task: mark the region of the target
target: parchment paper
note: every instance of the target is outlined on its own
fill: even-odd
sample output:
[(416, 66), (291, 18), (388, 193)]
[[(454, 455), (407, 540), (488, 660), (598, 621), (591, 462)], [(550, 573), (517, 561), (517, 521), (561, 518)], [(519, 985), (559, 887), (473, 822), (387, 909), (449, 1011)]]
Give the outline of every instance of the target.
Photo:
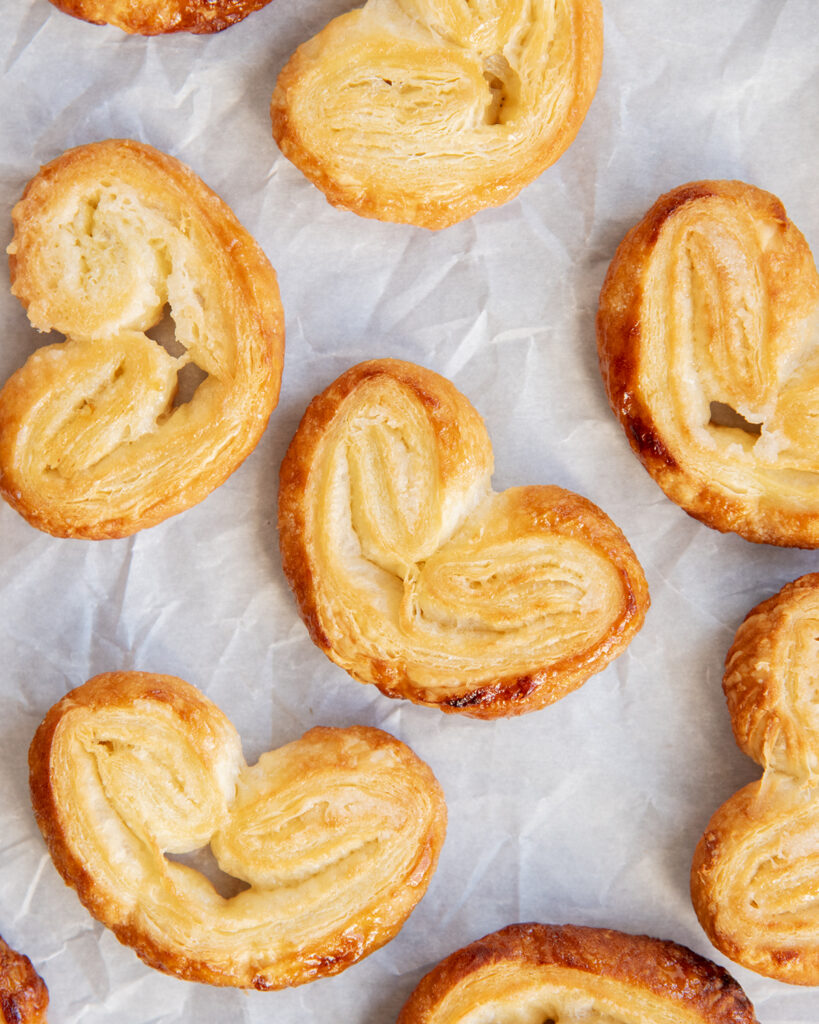
[[(753, 604), (819, 563), (819, 554), (756, 546), (697, 524), (666, 499), (635, 459), (606, 402), (597, 366), (593, 323), (599, 289), (614, 247), (662, 191), (704, 177), (739, 177), (776, 193), (816, 251), (819, 247), (819, 6), (815, 0), (605, 0), (605, 62), (599, 90), (577, 140), (565, 156), (511, 203), (436, 234), (338, 212), (281, 156), (271, 138), (267, 105), (278, 72), (293, 49), (351, 4), (348, 0), (278, 0), (218, 36), (141, 38), (74, 20), (42, 0), (6, 0), (0, 33), (0, 242), (11, 239), (10, 209), (39, 165), (73, 145), (108, 137), (134, 137), (181, 158), (226, 200), (263, 246), (279, 274), (288, 332), (282, 398), (260, 445), (238, 472), (200, 505), (130, 539), (97, 543), (54, 539), (34, 529), (3, 504), (0, 520), (0, 933), (30, 955), (50, 986), (54, 1022), (240, 1022), (389, 1024), (423, 973), (449, 952), (505, 924), (523, 920), (600, 925), (677, 940), (729, 967), (750, 996), (762, 1024), (816, 1024), (819, 992), (772, 982), (730, 964), (707, 942), (687, 896), (689, 866), (695, 843), (716, 806), (761, 772), (734, 745), (721, 689), (722, 661), (738, 624)], [(35, 727), (50, 705), (95, 673), (125, 667), (177, 674), (203, 689), (236, 723), (249, 761), (315, 725), (371, 724), (390, 730), (430, 763), (446, 791), (450, 826), (440, 865), (427, 895), (394, 942), (336, 978), (280, 993), (245, 993), (182, 982), (150, 970), (90, 917), (53, 869), (29, 807), (26, 754)], [(645, 627), (624, 656), (568, 698), (526, 718), (478, 723), (389, 700), (332, 665), (309, 641), (281, 572), (275, 527), (278, 465), (309, 399), (355, 361), (383, 354), (414, 360), (451, 378), (482, 412), (494, 443), (497, 489), (519, 483), (558, 483), (592, 498), (622, 527), (646, 569), (653, 601)], [(4, 380), (43, 339), (32, 331), (18, 302), (0, 286), (0, 379)]]

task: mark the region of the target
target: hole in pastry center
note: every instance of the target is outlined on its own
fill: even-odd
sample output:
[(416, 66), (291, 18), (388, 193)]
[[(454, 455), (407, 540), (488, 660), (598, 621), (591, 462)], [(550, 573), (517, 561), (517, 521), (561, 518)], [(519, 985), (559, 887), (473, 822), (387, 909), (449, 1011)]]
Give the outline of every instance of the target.
[(485, 116), (486, 123), (490, 125), (499, 125), (510, 119), (515, 90), (513, 82), (517, 76), (505, 56), (501, 54), (496, 54), (484, 60), (484, 68), (483, 75), (489, 88), (490, 97)]
[[(146, 331), (146, 335), (162, 347), (172, 358), (178, 358), (184, 355), (187, 351), (186, 347), (176, 338), (176, 327), (168, 306), (166, 306), (161, 320), (153, 327)], [(188, 362), (177, 371), (177, 390), (171, 408), (176, 408), (191, 401), (198, 387), (207, 378), (207, 373), (193, 362)]]
[(184, 854), (164, 854), (167, 860), (185, 865), (197, 871), (210, 881), (217, 893), (225, 899), (229, 899), (250, 888), (249, 884), (221, 870), (210, 848), (206, 847), (193, 852)]
[(755, 437), (760, 437), (762, 424), (749, 421), (741, 414), (726, 403), (716, 402), (710, 402), (710, 418), (709, 425), (715, 427), (725, 427), (739, 429)]

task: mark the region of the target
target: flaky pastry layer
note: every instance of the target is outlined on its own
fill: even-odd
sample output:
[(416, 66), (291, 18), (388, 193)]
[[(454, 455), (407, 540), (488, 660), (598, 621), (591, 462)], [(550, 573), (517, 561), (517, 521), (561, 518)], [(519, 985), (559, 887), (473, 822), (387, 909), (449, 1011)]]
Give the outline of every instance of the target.
[(649, 597), (643, 571), (622, 533), (601, 510), (582, 497), (553, 486), (518, 487), (497, 494), (491, 490), (492, 450), (483, 422), (471, 404), (445, 378), (409, 363), (384, 358), (354, 366), (311, 402), (282, 464), (280, 481), (279, 530), (283, 566), (313, 640), (329, 657), (362, 682), (373, 683), (389, 696), (485, 718), (529, 712), (563, 697), (621, 653), (642, 624)]
[(97, 24), (109, 24), (131, 34), (153, 35), (181, 31), (196, 33), (210, 33), (220, 31), (243, 19), (253, 12), (267, 5), (271, 0), (49, 0), (60, 10), (77, 18)]
[[(197, 503), (226, 479), (255, 447), (278, 400), (284, 348), (283, 314), (274, 271), (262, 251), (225, 204), (186, 166), (146, 145), (128, 140), (111, 140), (72, 149), (39, 171), (12, 212), (16, 232), (9, 247), (12, 288), (37, 330), (62, 332), (67, 340), (38, 349), (0, 391), (0, 494), (32, 524), (59, 537), (118, 538), (152, 525)], [(146, 333), (160, 323), (167, 309), (175, 327), (176, 355)], [(203, 378), (188, 401), (177, 401), (183, 371)]]
[(49, 1000), (47, 987), (27, 956), (12, 949), (0, 935), (0, 1024), (47, 1024), (46, 1012)]
[(399, 1015), (398, 1024), (522, 1024), (757, 1024), (753, 1008), (739, 985), (719, 966), (672, 942), (605, 929), (566, 925), (558, 926), (531, 924), (513, 925), (489, 935), (447, 957), (422, 979)]
[[(434, 872), (445, 831), (446, 813), (443, 795), (430, 769), (403, 744), (380, 730), (364, 727), (311, 729), (299, 740), (263, 755), (252, 768), (244, 764), (239, 737), (228, 719), (197, 690), (177, 678), (135, 671), (100, 675), (70, 693), (49, 711), (34, 737), (29, 756), (32, 800), (36, 818), (58, 871), (92, 914), (151, 966), (189, 980), (260, 989), (297, 985), (342, 971), (393, 938), (424, 893)], [(226, 898), (200, 871), (168, 856), (190, 853), (209, 845), (220, 869), (240, 881), (238, 894)]]
[(741, 182), (701, 181), (682, 186), (662, 196), (619, 246), (602, 288), (597, 323), (600, 364), (609, 399), (636, 454), (668, 496), (696, 518), (721, 531), (733, 531), (752, 541), (803, 547), (819, 547), (819, 452), (815, 416), (819, 393), (819, 275), (806, 242), (773, 195)]
[(483, 208), (505, 203), (561, 156), (576, 136), (596, 90), (602, 63), (602, 11), (599, 0), (484, 0), (478, 5), (459, 0), (368, 0), (364, 7), (338, 17), (295, 52), (279, 76), (271, 104), (273, 134), (283, 153), (323, 192), (331, 203), (365, 216), (437, 229), (455, 223)]
[(741, 965), (784, 982), (819, 985), (819, 889), (817, 885), (817, 853), (819, 846), (819, 719), (816, 696), (819, 668), (816, 639), (819, 634), (819, 574), (808, 574), (782, 588), (779, 593), (754, 607), (738, 630), (726, 660), (724, 687), (737, 743), (765, 769), (762, 779), (741, 789), (715, 812), (695, 852), (691, 876), (692, 900), (701, 923), (716, 947)]

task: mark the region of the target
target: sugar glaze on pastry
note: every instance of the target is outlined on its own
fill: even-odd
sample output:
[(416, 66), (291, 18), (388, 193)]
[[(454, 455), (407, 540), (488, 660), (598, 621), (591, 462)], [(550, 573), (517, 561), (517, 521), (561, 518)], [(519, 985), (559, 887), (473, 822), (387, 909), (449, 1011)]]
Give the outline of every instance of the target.
[(311, 402), (281, 466), (279, 528), (283, 566), (314, 642), (357, 679), (376, 685), (387, 695), (485, 718), (524, 713), (561, 699), (622, 652), (642, 624), (649, 596), (642, 569), (620, 530), (590, 501), (555, 486), (527, 486), (496, 493), (489, 486), (494, 457), (483, 422), (468, 400), (441, 376), (409, 363), (384, 358), (354, 366)]
[(460, 220), (485, 207), (505, 203), (561, 156), (577, 134), (596, 90), (602, 63), (602, 8), (597, 0), (401, 0), (370, 0), (360, 9), (341, 15), (296, 51), (279, 76), (271, 104), (273, 133), (283, 153), (336, 205), (365, 216), (439, 229)]
[(714, 945), (733, 960), (761, 974), (794, 984), (819, 985), (819, 887), (816, 862), (819, 846), (819, 715), (816, 700), (819, 660), (819, 573), (804, 575), (752, 609), (740, 627), (727, 656), (724, 687), (736, 740), (742, 750), (764, 767), (763, 777), (730, 797), (713, 816), (696, 849), (691, 875), (692, 897), (697, 915)]
[[(12, 288), (37, 330), (62, 332), (68, 340), (37, 349), (0, 391), (0, 493), (32, 524), (56, 536), (94, 538), (120, 537), (152, 525), (197, 503), (228, 477), (256, 445), (278, 400), (284, 345), (283, 316), (275, 274), (263, 252), (224, 203), (186, 166), (146, 145), (128, 140), (111, 140), (72, 149), (40, 170), (13, 211), (15, 234), (9, 247)], [(167, 306), (174, 321), (179, 354), (174, 356), (146, 333), (160, 322)], [(204, 378), (189, 401), (175, 405), (179, 375), (192, 363)]]
[(819, 397), (819, 275), (804, 237), (789, 220), (778, 198), (743, 182), (701, 181), (682, 186), (662, 196), (619, 246), (602, 288), (597, 325), (600, 362), (610, 402), (635, 452), (666, 494), (692, 515), (718, 530), (735, 532), (752, 541), (803, 547), (819, 547), (819, 448), (815, 414)]
[(271, 0), (137, 0), (49, 0), (60, 10), (75, 17), (97, 24), (109, 24), (129, 33), (151, 35), (181, 31), (197, 33), (210, 33), (220, 31), (243, 19), (253, 12), (265, 6)]
[(600, 928), (530, 924), (513, 925), (489, 935), (447, 957), (423, 978), (400, 1013), (397, 1024), (652, 1024), (758, 1024), (752, 1006), (739, 985), (719, 966), (672, 942)]
[(27, 956), (11, 948), (0, 935), (0, 1024), (47, 1024), (46, 1012), (49, 1000), (47, 987)]
[[(444, 838), (446, 814), (442, 793), (430, 769), (400, 742), (381, 730), (364, 727), (311, 729), (302, 738), (263, 755), (253, 767), (245, 766), (236, 729), (215, 705), (181, 679), (147, 673), (121, 672), (99, 675), (66, 696), (48, 712), (30, 747), (31, 793), (35, 814), (57, 869), (93, 915), (151, 966), (195, 982), (265, 989), (296, 985), (340, 972), (392, 938), (427, 889)], [(194, 851), (209, 844), (221, 870), (247, 884), (243, 891), (224, 899), (201, 872), (164, 856)]]

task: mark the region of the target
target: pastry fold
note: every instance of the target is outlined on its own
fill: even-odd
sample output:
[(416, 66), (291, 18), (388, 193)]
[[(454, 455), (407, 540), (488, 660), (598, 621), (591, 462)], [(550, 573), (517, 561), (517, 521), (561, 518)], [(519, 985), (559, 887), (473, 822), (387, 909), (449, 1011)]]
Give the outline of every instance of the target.
[(108, 24), (133, 34), (152, 35), (182, 31), (197, 33), (210, 33), (220, 31), (243, 19), (253, 12), (267, 5), (271, 0), (49, 0), (60, 10), (77, 18), (97, 24)]
[[(300, 739), (263, 755), (252, 768), (244, 763), (238, 734), (222, 712), (193, 687), (174, 677), (134, 672), (99, 675), (70, 693), (49, 711), (34, 738), (29, 753), (32, 801), (36, 817), (57, 869), (90, 912), (151, 966), (189, 980), (264, 990), (297, 985), (342, 971), (392, 938), (425, 892), (435, 868), (445, 832), (446, 812), (442, 793), (430, 769), (403, 744), (380, 730), (364, 727), (311, 729)], [(195, 852), (208, 844), (221, 871), (239, 880), (237, 894), (225, 896), (196, 868), (168, 856)]]
[(47, 987), (33, 966), (28, 957), (12, 949), (0, 935), (0, 1024), (47, 1024), (46, 1012), (49, 1000)]
[(463, 219), (481, 209), (505, 203), (561, 156), (576, 136), (597, 87), (602, 61), (602, 11), (599, 0), (484, 0), (479, 5), (457, 0), (370, 0), (363, 7), (336, 18), (294, 53), (278, 78), (271, 104), (274, 137), (283, 152), (334, 204), (362, 215), (438, 229)]
[(766, 976), (794, 984), (819, 985), (819, 886), (817, 882), (817, 852), (819, 848), (819, 716), (816, 709), (817, 662), (816, 641), (819, 629), (819, 573), (801, 577), (753, 609), (738, 630), (726, 660), (724, 688), (738, 745), (764, 768), (763, 777), (730, 797), (713, 815), (695, 851), (691, 876), (692, 897), (697, 916), (714, 945), (737, 963)]
[(490, 1021), (494, 1024), (572, 1024), (589, 1021), (595, 1024), (758, 1024), (751, 1004), (738, 984), (719, 966), (672, 942), (600, 928), (530, 924), (510, 925), (448, 956), (423, 978), (400, 1013), (397, 1024), (475, 1024)]
[(815, 412), (819, 395), (819, 275), (805, 238), (788, 219), (780, 201), (768, 192), (738, 181), (697, 181), (663, 195), (620, 244), (601, 291), (597, 325), (600, 364), (609, 399), (635, 452), (665, 493), (691, 515), (720, 531), (733, 531), (752, 541), (790, 546), (819, 547), (819, 453)]
[(356, 679), (377, 685), (386, 695), (484, 718), (518, 714), (544, 706), (566, 695), (621, 653), (643, 623), (649, 595), (642, 569), (620, 530), (592, 502), (555, 486), (527, 486), (496, 493), (491, 490), (492, 447), (479, 414), (449, 381), (416, 365), (386, 358), (354, 366), (311, 402), (281, 466), (279, 528), (283, 566), (314, 642)]
[[(13, 211), (15, 234), (9, 247), (12, 288), (37, 330), (62, 332), (68, 340), (37, 349), (0, 391), (0, 493), (32, 524), (56, 536), (94, 538), (123, 537), (194, 505), (225, 480), (255, 447), (278, 400), (284, 347), (283, 315), (274, 271), (262, 251), (224, 203), (186, 166), (146, 145), (128, 140), (111, 140), (72, 149), (40, 170)], [(147, 333), (161, 322), (166, 309), (174, 323), (176, 354)], [(178, 389), (186, 374), (202, 378), (189, 400)]]

